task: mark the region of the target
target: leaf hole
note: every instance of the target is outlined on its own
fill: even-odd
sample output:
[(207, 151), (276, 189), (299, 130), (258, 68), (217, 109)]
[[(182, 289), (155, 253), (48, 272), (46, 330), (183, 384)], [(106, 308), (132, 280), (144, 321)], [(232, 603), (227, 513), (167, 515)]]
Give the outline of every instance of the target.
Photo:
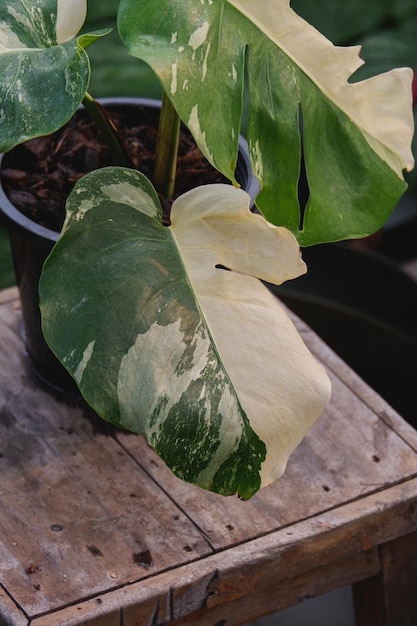
[(228, 268), (225, 266), (221, 264), (216, 264), (215, 267), (217, 269), (219, 269), (227, 271), (231, 271), (230, 268)]
[(305, 165), (304, 136), (304, 124), (302, 108), (300, 103), (299, 108), (299, 121), (300, 143), (300, 167), (297, 191), (300, 210), (299, 230), (302, 231), (304, 227), (305, 214), (308, 201), (310, 196), (310, 192), (308, 182), (307, 173)]

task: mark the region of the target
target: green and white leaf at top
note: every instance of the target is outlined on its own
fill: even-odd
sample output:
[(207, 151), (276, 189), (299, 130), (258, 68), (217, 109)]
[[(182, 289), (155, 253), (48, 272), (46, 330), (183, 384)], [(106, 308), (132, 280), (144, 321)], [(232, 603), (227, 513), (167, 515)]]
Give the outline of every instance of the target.
[(174, 202), (171, 227), (162, 226), (160, 203), (149, 181), (137, 171), (120, 168), (106, 168), (85, 176), (74, 188), (67, 205), (67, 219), (60, 239), (45, 264), (40, 286), (43, 330), (48, 343), (73, 376), (87, 402), (105, 419), (143, 435), (175, 474), (184, 480), (225, 495), (236, 493), (246, 499), (281, 475), (290, 455), (329, 400), (330, 386), (326, 373), (309, 352), (281, 305), (257, 278), (278, 284), (306, 272), (295, 237), (286, 229), (269, 224), (262, 216), (250, 213), (247, 193), (230, 185), (208, 185), (189, 192)]
[[(156, 3), (140, 0), (121, 0), (119, 7), (119, 31), (130, 53), (144, 60), (153, 68), (183, 121), (187, 124), (207, 158), (233, 181), (241, 122), (244, 87), (246, 82), (249, 104), (247, 135), (253, 168), (262, 186), (256, 204), (269, 221), (290, 228), (302, 245), (367, 235), (383, 225), (406, 188), (402, 172), (413, 167), (411, 144), (413, 129), (411, 98), (412, 70), (403, 67), (357, 83), (348, 80), (361, 64), (358, 46), (347, 48), (336, 47), (290, 8), (288, 0), (163, 0)], [(303, 156), (309, 189), (308, 204), (300, 209), (297, 192)]]
[(86, 13), (86, 0), (1, 0), (0, 12), (0, 151), (6, 151), (27, 139), (48, 134), (58, 129), (69, 120), (83, 99), (88, 87), (90, 72), (89, 60), (85, 48), (108, 31), (103, 31), (75, 38), (84, 21)]

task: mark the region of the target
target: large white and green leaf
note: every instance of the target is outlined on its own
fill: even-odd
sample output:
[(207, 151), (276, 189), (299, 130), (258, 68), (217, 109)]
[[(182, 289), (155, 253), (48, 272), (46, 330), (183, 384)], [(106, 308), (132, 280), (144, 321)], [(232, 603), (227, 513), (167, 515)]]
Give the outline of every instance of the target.
[(73, 376), (85, 398), (101, 417), (143, 435), (176, 475), (185, 480), (225, 495), (237, 493), (245, 499), (283, 473), (288, 457), (329, 400), (329, 381), (322, 367), (312, 357), (282, 307), (257, 278), (278, 284), (306, 272), (295, 237), (286, 229), (269, 224), (262, 216), (250, 213), (248, 194), (230, 185), (209, 185), (189, 192), (173, 203), (171, 227), (162, 226), (160, 203), (149, 181), (137, 171), (120, 168), (106, 168), (85, 176), (75, 187), (67, 203), (67, 219), (61, 237), (45, 265), (40, 284), (43, 329), (48, 343)]
[[(144, 0), (121, 0), (119, 7), (119, 31), (130, 52), (149, 63), (158, 76), (183, 121), (187, 124), (207, 158), (229, 178), (233, 179), (241, 120), (245, 75), (249, 97), (248, 141), (254, 170), (262, 185), (256, 204), (271, 223), (287, 226), (303, 245), (367, 235), (383, 225), (406, 187), (402, 171), (413, 167), (411, 144), (413, 125), (411, 102), (412, 71), (408, 68), (399, 69), (353, 84), (348, 79), (361, 64), (358, 47), (344, 48), (336, 47), (290, 8), (288, 0), (161, 0), (155, 4)], [(298, 197), (300, 173), (304, 161), (308, 185), (308, 202), (301, 207)]]
[(75, 38), (84, 21), (86, 12), (86, 0), (6, 0), (0, 4), (0, 151), (6, 151), (25, 140), (54, 132), (70, 119), (84, 97), (89, 83), (90, 67), (85, 48), (107, 32), (107, 30)]

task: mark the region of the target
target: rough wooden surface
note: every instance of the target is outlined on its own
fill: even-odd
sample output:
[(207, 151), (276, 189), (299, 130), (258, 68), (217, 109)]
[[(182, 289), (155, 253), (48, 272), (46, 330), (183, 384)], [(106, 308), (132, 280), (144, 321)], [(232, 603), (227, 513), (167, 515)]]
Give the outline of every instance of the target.
[(386, 590), (384, 602), (392, 603), (393, 559), (396, 544), (401, 548), (401, 567), (407, 570), (406, 552), (398, 539), (417, 529), (417, 433), (344, 364), (301, 321), (296, 323), (313, 353), (326, 365), (333, 382), (333, 397), (328, 408), (293, 455), (283, 478), (245, 503), (233, 498), (223, 498), (186, 485), (174, 477), (140, 437), (110, 427), (81, 405), (69, 405), (55, 398), (35, 380), (24, 355), (17, 292), (13, 289), (0, 292), (0, 625), (65, 626), (149, 626), (166, 623), (232, 626), (341, 585), (368, 579)]

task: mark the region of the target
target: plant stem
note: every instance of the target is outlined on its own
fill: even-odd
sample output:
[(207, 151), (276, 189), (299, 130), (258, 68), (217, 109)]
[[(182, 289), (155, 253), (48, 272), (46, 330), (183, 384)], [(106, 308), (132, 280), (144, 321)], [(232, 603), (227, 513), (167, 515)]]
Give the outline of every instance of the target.
[(83, 100), (83, 104), (85, 108), (98, 127), (104, 140), (108, 146), (115, 164), (116, 165), (132, 168), (134, 167), (121, 138), (118, 130), (108, 113), (90, 94), (86, 93)]
[(174, 191), (180, 130), (180, 119), (165, 92), (162, 99), (162, 105), (159, 123), (154, 175), (154, 182), (156, 190), (165, 198), (171, 198)]

